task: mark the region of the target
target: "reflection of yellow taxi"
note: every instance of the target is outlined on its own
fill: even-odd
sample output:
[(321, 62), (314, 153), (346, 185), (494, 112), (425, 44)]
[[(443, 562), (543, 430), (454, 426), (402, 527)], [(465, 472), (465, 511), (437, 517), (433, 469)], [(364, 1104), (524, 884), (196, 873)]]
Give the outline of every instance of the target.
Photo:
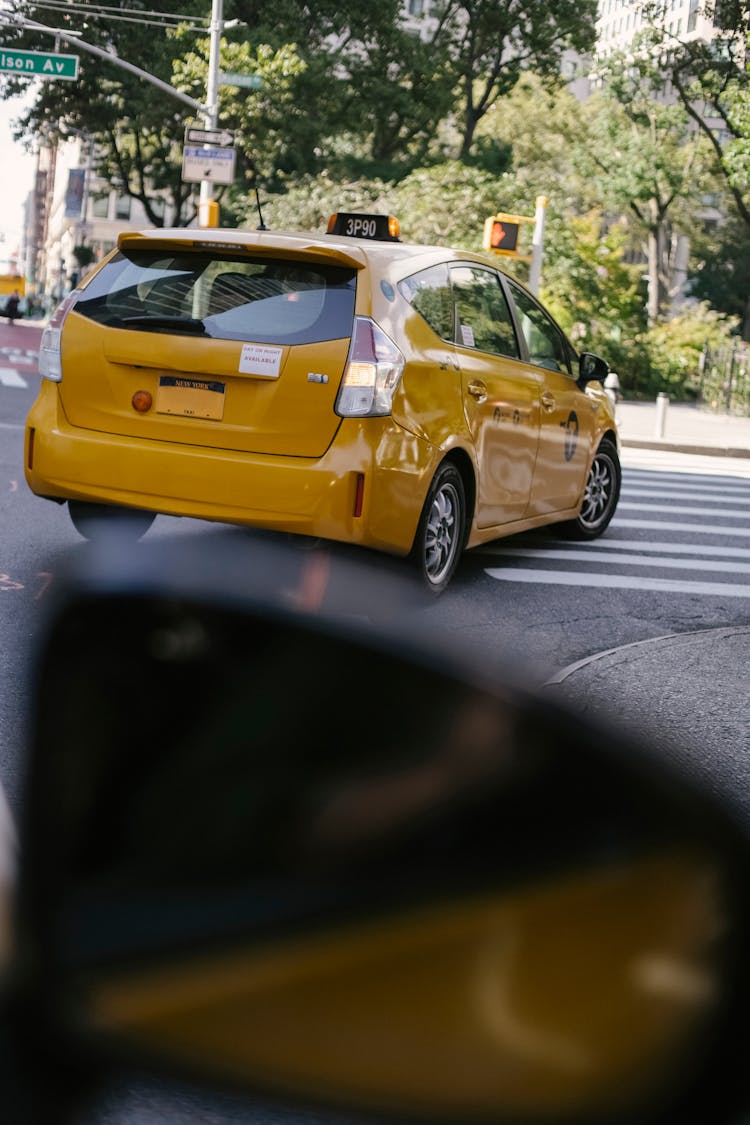
[(384, 217), (340, 216), (330, 235), (215, 230), (154, 230), (120, 236), (119, 247), (58, 309), (43, 336), (40, 354), (41, 391), (27, 422), (25, 462), (28, 485), (39, 495), (68, 503), (73, 522), (84, 535), (92, 535), (104, 515), (142, 533), (158, 512), (199, 517), (352, 542), (416, 559), (429, 586), (438, 591), (448, 582), (463, 547), (560, 520), (573, 535), (590, 539), (604, 531), (616, 507), (620, 477), (616, 431), (610, 402), (599, 383), (607, 364), (590, 354), (578, 356), (555, 323), (530, 293), (478, 254), (399, 243)]

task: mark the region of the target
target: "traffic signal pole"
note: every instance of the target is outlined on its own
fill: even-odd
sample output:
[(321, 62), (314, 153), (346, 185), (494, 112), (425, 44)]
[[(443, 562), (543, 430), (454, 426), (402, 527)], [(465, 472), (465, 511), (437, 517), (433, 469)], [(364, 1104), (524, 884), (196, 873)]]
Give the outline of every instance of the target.
[(536, 296), (539, 291), (541, 278), (546, 211), (548, 200), (546, 196), (540, 195), (536, 197), (535, 223), (532, 245), (532, 253), (529, 277), (529, 288)]

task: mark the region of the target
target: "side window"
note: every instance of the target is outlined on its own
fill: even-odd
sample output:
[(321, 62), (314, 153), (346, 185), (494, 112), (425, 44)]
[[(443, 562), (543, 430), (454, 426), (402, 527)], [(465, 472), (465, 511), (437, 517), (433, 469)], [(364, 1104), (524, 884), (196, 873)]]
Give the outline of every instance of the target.
[(479, 267), (460, 266), (451, 268), (451, 278), (458, 317), (457, 341), (459, 345), (498, 355), (519, 358), (519, 349), (509, 308), (498, 278), (492, 270)]
[(439, 265), (419, 272), (401, 281), (398, 286), (400, 293), (407, 301), (423, 318), (437, 335), (443, 339), (454, 342), (454, 314), (447, 265)]
[(533, 299), (522, 290), (509, 283), (513, 298), (517, 308), (522, 331), (528, 348), (530, 362), (540, 367), (572, 374), (569, 357), (569, 348), (564, 337), (553, 321)]

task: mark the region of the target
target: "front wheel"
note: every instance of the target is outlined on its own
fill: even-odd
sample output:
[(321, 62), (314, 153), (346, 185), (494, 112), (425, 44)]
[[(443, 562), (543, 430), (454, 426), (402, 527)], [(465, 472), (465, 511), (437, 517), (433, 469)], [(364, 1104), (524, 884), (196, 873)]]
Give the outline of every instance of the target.
[(140, 539), (150, 528), (155, 518), (155, 513), (142, 510), (73, 500), (68, 500), (68, 509), (71, 520), (76, 530), (84, 539), (97, 540), (109, 535), (118, 534), (133, 540)]
[(607, 439), (603, 439), (594, 457), (584, 491), (583, 501), (579, 515), (576, 519), (561, 525), (561, 531), (570, 538), (582, 540), (591, 540), (601, 535), (609, 524), (615, 512), (619, 498), (621, 482), (621, 468), (616, 446)]
[(460, 474), (453, 464), (447, 463), (439, 468), (431, 484), (420, 519), (411, 556), (421, 571), (426, 586), (435, 594), (441, 593), (448, 584), (456, 568), (464, 544), (466, 520), (466, 504), (464, 484)]

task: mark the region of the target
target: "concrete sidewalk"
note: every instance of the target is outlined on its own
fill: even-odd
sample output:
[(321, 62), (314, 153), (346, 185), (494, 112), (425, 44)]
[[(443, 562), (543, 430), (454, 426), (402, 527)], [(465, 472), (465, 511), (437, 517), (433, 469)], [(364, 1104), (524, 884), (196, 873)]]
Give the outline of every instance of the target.
[(750, 458), (750, 418), (711, 412), (692, 404), (670, 403), (666, 410), (664, 436), (659, 438), (656, 433), (657, 415), (656, 402), (626, 402), (617, 403), (616, 414), (622, 445), (627, 447), (728, 457)]

